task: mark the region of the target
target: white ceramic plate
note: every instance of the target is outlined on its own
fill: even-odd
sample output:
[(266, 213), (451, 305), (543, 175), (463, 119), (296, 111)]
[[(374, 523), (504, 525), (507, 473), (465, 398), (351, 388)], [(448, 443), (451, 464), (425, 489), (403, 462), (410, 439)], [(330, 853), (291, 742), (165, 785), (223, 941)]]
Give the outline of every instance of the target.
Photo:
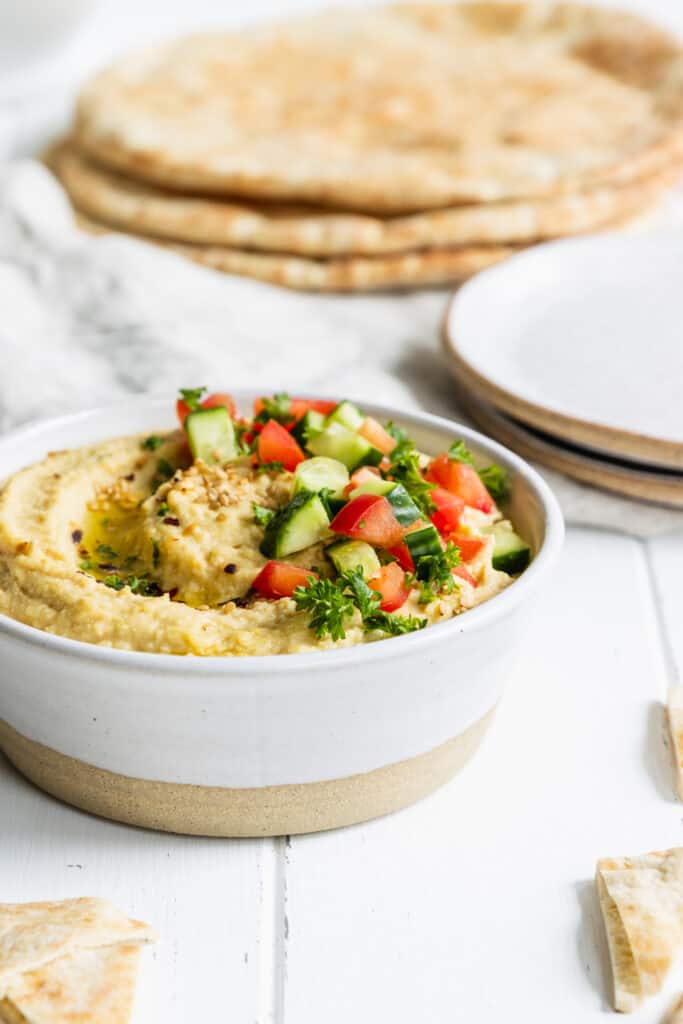
[(451, 302), (445, 322), (444, 342), (454, 374), (484, 399), (515, 418), (558, 437), (611, 455), (672, 469), (683, 469), (683, 345), (681, 334), (683, 303), (683, 234), (666, 231), (644, 237), (608, 235), (562, 241), (535, 247), (480, 275), (464, 285)]
[(588, 450), (561, 444), (548, 435), (525, 426), (499, 412), (492, 406), (473, 398), (460, 389), (458, 393), (459, 403), (478, 427), (523, 456), (583, 483), (631, 498), (676, 508), (683, 509), (683, 472), (667, 472), (613, 459), (600, 458)]

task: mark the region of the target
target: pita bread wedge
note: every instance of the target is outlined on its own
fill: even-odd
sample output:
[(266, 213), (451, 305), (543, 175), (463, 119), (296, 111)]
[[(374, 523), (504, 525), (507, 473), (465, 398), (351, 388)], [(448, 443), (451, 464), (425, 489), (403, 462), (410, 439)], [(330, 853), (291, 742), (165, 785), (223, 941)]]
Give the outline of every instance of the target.
[(0, 1023), (5, 1024), (128, 1024), (132, 1013), (140, 952), (140, 945), (117, 945), (91, 949), (82, 949), (63, 957), (58, 958), (38, 969), (15, 976), (10, 982), (0, 1003)]
[(671, 687), (667, 703), (667, 715), (672, 746), (676, 785), (679, 799), (683, 800), (683, 686)]
[(320, 257), (398, 253), (424, 248), (521, 243), (587, 232), (619, 218), (632, 217), (655, 201), (683, 173), (678, 166), (642, 181), (620, 187), (605, 187), (538, 200), (521, 199), (485, 204), (471, 204), (405, 216), (390, 217), (310, 207), (194, 196), (166, 191), (110, 171), (85, 158), (68, 142), (53, 147), (45, 160), (60, 179), (75, 206), (88, 215), (123, 230), (176, 241)]
[(654, 852), (638, 857), (599, 860), (597, 867), (596, 881), (600, 905), (605, 925), (613, 973), (615, 1010), (631, 1012), (637, 1008), (644, 998), (659, 991), (669, 969), (683, 947), (683, 847), (662, 852)]
[(683, 54), (676, 40), (639, 17), (578, 3), (549, 3), (539, 2), (369, 5), (318, 13), (230, 34), (210, 33), (184, 38), (123, 59), (91, 80), (79, 97), (75, 128), (77, 145), (95, 158), (136, 178), (188, 191), (319, 203), (345, 209), (402, 212), (569, 192), (601, 182), (626, 182), (650, 175), (669, 165), (681, 142), (683, 111)]
[(15, 904), (0, 904), (0, 995), (4, 994), (9, 983), (19, 974), (39, 969), (49, 962), (78, 950), (98, 948), (119, 943), (138, 944), (152, 941), (156, 935), (148, 925), (130, 919), (105, 899), (81, 898), (54, 902)]
[(683, 1024), (683, 996), (682, 996), (671, 1009), (665, 1020), (664, 1024)]

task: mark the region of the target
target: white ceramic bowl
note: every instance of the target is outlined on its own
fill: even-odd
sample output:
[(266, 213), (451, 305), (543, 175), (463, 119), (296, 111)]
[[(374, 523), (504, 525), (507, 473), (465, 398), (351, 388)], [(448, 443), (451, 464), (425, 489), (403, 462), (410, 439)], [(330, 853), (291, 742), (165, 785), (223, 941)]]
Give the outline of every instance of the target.
[[(237, 658), (196, 658), (115, 650), (56, 637), (0, 615), (0, 746), (18, 769), (48, 792), (94, 813), (143, 826), (190, 833), (220, 835), (268, 835), (317, 830), (364, 820), (409, 804), (453, 776), (475, 749), (499, 699), (515, 656), (530, 641), (524, 633), (530, 602), (546, 579), (561, 547), (564, 523), (555, 498), (538, 474), (515, 454), (471, 430), (435, 416), (403, 413), (362, 403), (369, 413), (407, 427), (421, 449), (436, 454), (456, 437), (463, 437), (476, 454), (505, 466), (512, 476), (511, 517), (535, 550), (532, 564), (509, 588), (489, 601), (448, 622), (415, 633), (352, 648), (308, 654)], [(110, 407), (44, 422), (0, 438), (0, 480), (52, 450), (78, 446), (114, 436), (172, 426), (172, 401), (146, 397)], [(238, 394), (239, 405), (250, 409), (253, 394)]]

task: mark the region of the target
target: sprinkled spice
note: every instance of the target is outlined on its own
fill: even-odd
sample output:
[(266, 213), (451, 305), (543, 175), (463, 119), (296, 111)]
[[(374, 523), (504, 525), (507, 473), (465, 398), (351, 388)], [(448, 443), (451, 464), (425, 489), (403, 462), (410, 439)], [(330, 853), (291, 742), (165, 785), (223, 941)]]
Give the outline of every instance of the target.
[(80, 528), (72, 531), (71, 536), (73, 543), (78, 544), (82, 541), (83, 537), (83, 532)]
[(122, 478), (126, 481), (130, 482), (134, 480), (135, 479), (135, 475), (134, 473), (130, 473)]
[(237, 572), (237, 565), (234, 563), (228, 563), (224, 568), (224, 572), (227, 574), (233, 574)]
[(180, 526), (180, 522), (178, 518), (171, 516), (167, 516), (162, 519), (163, 524), (173, 526), (175, 527)]

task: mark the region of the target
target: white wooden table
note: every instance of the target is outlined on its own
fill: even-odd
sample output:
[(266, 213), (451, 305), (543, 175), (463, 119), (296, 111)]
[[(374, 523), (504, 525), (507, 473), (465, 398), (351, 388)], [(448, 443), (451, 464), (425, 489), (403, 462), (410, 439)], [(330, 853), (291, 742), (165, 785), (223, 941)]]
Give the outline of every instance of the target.
[[(664, 739), (661, 703), (683, 666), (683, 534), (647, 543), (597, 530), (573, 529), (551, 587), (536, 609), (530, 642), (490, 733), (477, 757), (456, 780), (418, 806), (370, 824), (316, 836), (249, 841), (186, 838), (145, 832), (89, 817), (37, 792), (0, 758), (0, 901), (103, 895), (157, 927), (162, 941), (144, 955), (136, 1017), (137, 1024), (193, 1024), (199, 1020), (235, 1024), (486, 1024), (508, 1020), (527, 1024), (590, 1024), (609, 1015), (609, 966), (591, 879), (597, 858), (682, 844), (683, 810), (674, 797), (669, 755)], [(218, 7), (210, 0), (122, 3), (108, 5), (72, 50), (80, 70), (133, 39), (217, 17)], [(683, 27), (683, 7), (670, 0), (633, 0), (631, 5)], [(664, 994), (632, 1019), (654, 1024), (683, 985), (681, 972)], [(272, 0), (250, 4), (250, 18), (288, 6)]]
[[(571, 530), (555, 581), (535, 613), (534, 640), (513, 677), (493, 728), (476, 759), (449, 785), (414, 808), (372, 823), (316, 836), (248, 841), (185, 838), (141, 831), (92, 818), (41, 794), (0, 760), (0, 899), (34, 900), (90, 894), (106, 896), (158, 928), (162, 942), (145, 956), (135, 1021), (181, 1024), (202, 1020), (239, 1024), (347, 1024), (348, 1020), (475, 1024), (506, 1020), (537, 1024), (590, 1024), (609, 1012), (609, 971), (591, 878), (597, 858), (682, 844), (683, 810), (674, 799), (669, 757), (663, 737), (661, 701), (683, 666), (683, 536), (647, 544), (599, 531)], [(655, 1022), (683, 984), (682, 971), (660, 999), (635, 1016), (634, 1021)]]

